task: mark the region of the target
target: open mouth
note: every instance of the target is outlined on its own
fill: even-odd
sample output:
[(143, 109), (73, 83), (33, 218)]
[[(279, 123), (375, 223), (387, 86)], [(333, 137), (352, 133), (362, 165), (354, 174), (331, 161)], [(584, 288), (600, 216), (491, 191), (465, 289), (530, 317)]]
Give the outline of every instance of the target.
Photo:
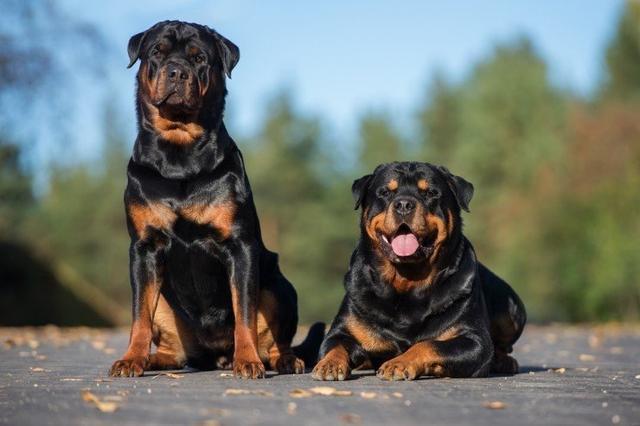
[(432, 250), (432, 246), (429, 242), (427, 237), (421, 239), (419, 236), (412, 232), (409, 226), (405, 224), (402, 224), (395, 233), (394, 235), (388, 236), (381, 234), (382, 241), (389, 247), (394, 254), (400, 258), (408, 258), (422, 252), (426, 255), (429, 255)]

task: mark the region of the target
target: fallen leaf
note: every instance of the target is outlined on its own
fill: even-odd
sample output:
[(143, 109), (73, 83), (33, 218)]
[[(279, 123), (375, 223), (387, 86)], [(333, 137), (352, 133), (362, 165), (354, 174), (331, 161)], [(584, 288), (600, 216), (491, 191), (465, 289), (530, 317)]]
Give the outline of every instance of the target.
[(338, 390), (332, 387), (326, 386), (320, 386), (314, 387), (309, 389), (312, 393), (320, 395), (329, 396), (350, 396), (353, 394), (352, 391), (346, 391)]
[(368, 392), (364, 391), (360, 393), (360, 396), (365, 399), (372, 399), (376, 397), (377, 396), (376, 392)]
[(94, 404), (98, 409), (99, 411), (109, 413), (115, 412), (120, 406), (115, 402), (106, 402), (102, 401), (94, 394), (87, 390), (82, 390), (82, 397), (84, 401)]
[(552, 371), (556, 373), (563, 374), (566, 372), (566, 368), (562, 367), (562, 368), (553, 369)]
[(635, 376), (636, 379), (640, 379), (640, 374), (638, 375)]
[(341, 423), (342, 422), (348, 424), (358, 424), (362, 423), (362, 421), (361, 416), (352, 413), (348, 413), (340, 416)]
[(303, 398), (310, 397), (314, 394), (304, 389), (294, 389), (289, 392), (289, 396), (290, 396), (294, 398)]
[(262, 390), (258, 390), (236, 389), (227, 389), (224, 394), (226, 396), (248, 395), (273, 396), (273, 393)]
[(219, 377), (232, 377), (230, 378), (234, 377), (234, 374), (232, 373), (221, 373), (220, 372)]
[(78, 378), (62, 378), (61, 381), (76, 382), (81, 381), (84, 379)]
[(393, 396), (396, 398), (402, 398), (403, 396), (403, 394), (399, 392), (393, 392), (392, 395)]
[(35, 372), (45, 372), (45, 369), (40, 367), (30, 367), (30, 371)]
[(105, 401), (114, 402), (119, 402), (123, 401), (123, 396), (119, 395), (107, 395), (103, 397), (102, 401), (107, 402)]
[(595, 361), (595, 356), (594, 356), (590, 354), (580, 354), (579, 356), (579, 360), (584, 362), (588, 362)]
[(103, 341), (95, 341), (91, 342), (93, 348), (97, 350), (102, 350), (106, 347), (106, 343)]
[(504, 402), (500, 401), (491, 401), (489, 402), (485, 402), (481, 405), (483, 405), (483, 407), (490, 409), (502, 409), (506, 408), (507, 405)]
[(297, 410), (297, 404), (294, 402), (289, 402), (287, 406), (287, 413), (290, 415), (295, 415)]
[(184, 377), (184, 375), (173, 373), (168, 372), (164, 372), (156, 375), (152, 378), (152, 380), (162, 376), (165, 376), (172, 379), (180, 379)]

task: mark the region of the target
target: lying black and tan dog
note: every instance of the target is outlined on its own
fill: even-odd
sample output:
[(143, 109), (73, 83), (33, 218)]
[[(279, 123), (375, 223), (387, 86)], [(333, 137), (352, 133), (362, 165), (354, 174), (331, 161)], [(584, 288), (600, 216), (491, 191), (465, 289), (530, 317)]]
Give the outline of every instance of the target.
[(524, 306), (511, 287), (477, 261), (472, 245), (462, 234), (461, 209), (468, 210), (474, 187), (462, 178), (451, 174), (446, 168), (425, 163), (405, 162), (380, 165), (374, 172), (355, 181), (352, 188), (357, 208), (362, 206), (360, 241), (352, 256), (349, 271), (345, 278), (346, 295), (321, 349), (322, 359), (313, 370), (313, 378), (321, 380), (345, 380), (352, 369), (364, 364), (376, 368), (378, 377), (387, 380), (414, 379), (422, 375), (456, 377), (472, 377), (485, 376), (491, 372), (512, 374), (518, 371), (518, 363), (508, 355), (522, 332), (526, 319)]
[[(130, 238), (130, 276), (133, 293), (133, 322), (128, 349), (122, 359), (114, 363), (110, 371), (112, 376), (140, 376), (144, 370), (175, 369), (188, 364), (199, 368), (232, 367), (236, 375), (245, 378), (265, 377), (264, 363), (281, 373), (303, 373), (305, 363), (314, 363), (323, 336), (324, 325), (315, 326), (301, 346), (292, 349), (290, 345), (297, 326), (297, 297), (294, 288), (280, 272), (276, 255), (265, 248), (242, 156), (223, 123), (226, 88), (225, 76), (229, 76), (239, 58), (239, 50), (233, 43), (206, 26), (167, 20), (131, 37), (128, 47), (131, 68), (138, 59), (142, 62), (137, 75), (138, 135), (127, 171), (128, 181), (124, 197)], [(157, 353), (150, 354), (151, 341), (157, 345)]]

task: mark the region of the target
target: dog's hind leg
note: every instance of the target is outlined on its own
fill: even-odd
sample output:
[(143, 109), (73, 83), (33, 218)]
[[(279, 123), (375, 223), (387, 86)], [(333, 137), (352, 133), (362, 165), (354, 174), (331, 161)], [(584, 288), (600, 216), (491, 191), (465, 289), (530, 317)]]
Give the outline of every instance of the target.
[(148, 370), (161, 370), (180, 369), (184, 368), (190, 355), (194, 354), (197, 349), (197, 345), (195, 337), (192, 333), (170, 307), (164, 297), (160, 294), (157, 304), (153, 321), (153, 342), (157, 347), (157, 351), (150, 355)]

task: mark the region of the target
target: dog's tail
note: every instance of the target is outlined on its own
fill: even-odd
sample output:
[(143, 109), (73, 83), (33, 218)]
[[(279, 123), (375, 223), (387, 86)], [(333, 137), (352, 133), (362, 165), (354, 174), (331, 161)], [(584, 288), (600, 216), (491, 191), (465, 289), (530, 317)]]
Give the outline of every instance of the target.
[(306, 368), (312, 368), (317, 363), (318, 359), (319, 350), (325, 334), (325, 324), (321, 322), (315, 322), (310, 328), (306, 337), (302, 343), (292, 348), (295, 355), (304, 361)]

